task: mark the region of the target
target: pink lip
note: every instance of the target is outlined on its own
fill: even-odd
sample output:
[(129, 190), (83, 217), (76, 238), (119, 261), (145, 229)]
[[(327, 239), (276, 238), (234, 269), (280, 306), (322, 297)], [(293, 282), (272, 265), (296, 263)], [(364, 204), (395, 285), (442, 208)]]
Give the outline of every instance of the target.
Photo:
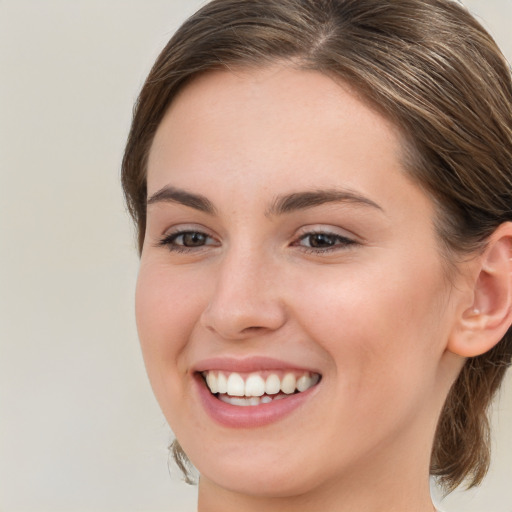
[(213, 420), (224, 426), (232, 428), (252, 428), (261, 427), (276, 422), (289, 415), (307, 402), (317, 392), (318, 384), (303, 392), (294, 394), (280, 400), (275, 400), (270, 403), (253, 406), (236, 406), (223, 402), (211, 394), (200, 373), (207, 370), (216, 370), (241, 373), (268, 370), (275, 370), (290, 369), (312, 371), (312, 370), (273, 359), (257, 357), (240, 360), (229, 358), (219, 358), (203, 361), (196, 366), (194, 373), (195, 388), (199, 396), (199, 399), (207, 413)]
[(295, 365), (279, 360), (273, 358), (257, 356), (259, 357), (254, 357), (239, 359), (228, 357), (219, 358), (219, 357), (204, 360), (198, 363), (193, 369), (194, 372), (202, 372), (210, 370), (214, 370), (243, 373), (267, 370), (286, 370), (309, 371), (313, 373), (321, 373), (314, 369)]

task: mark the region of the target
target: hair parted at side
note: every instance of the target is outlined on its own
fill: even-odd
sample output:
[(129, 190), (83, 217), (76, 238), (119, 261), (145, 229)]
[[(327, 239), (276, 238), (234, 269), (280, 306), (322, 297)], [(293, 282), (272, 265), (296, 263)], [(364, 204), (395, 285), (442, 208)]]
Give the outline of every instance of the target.
[[(259, 66), (281, 61), (299, 69), (316, 70), (348, 84), (360, 97), (399, 127), (408, 150), (406, 165), (410, 175), (432, 198), (437, 208), (437, 232), (447, 261), (483, 248), (488, 237), (501, 223), (512, 220), (512, 86), (510, 68), (492, 38), (464, 7), (453, 0), (213, 0), (184, 23), (160, 54), (145, 83), (138, 99), (122, 165), (122, 181), (128, 208), (138, 228), (139, 251), (143, 245), (146, 222), (146, 163), (153, 137), (167, 109), (178, 92), (193, 78), (209, 70)], [(486, 474), (490, 460), (487, 410), (512, 359), (512, 332), (510, 328), (505, 337), (488, 353), (468, 360), (450, 392), (439, 420), (431, 460), (431, 473), (439, 477), (447, 490), (451, 490), (467, 479), (469, 486), (478, 484)], [(184, 455), (176, 445), (175, 454), (184, 468)]]

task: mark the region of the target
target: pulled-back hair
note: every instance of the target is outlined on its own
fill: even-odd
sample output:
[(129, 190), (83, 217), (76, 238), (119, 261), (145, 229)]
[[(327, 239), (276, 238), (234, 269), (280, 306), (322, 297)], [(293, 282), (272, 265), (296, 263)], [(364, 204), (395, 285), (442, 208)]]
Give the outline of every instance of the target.
[[(432, 198), (436, 208), (436, 229), (449, 274), (456, 268), (455, 262), (465, 255), (483, 249), (489, 236), (501, 223), (512, 220), (512, 88), (510, 68), (490, 35), (458, 2), (448, 0), (213, 0), (183, 24), (160, 54), (146, 81), (138, 99), (122, 165), (122, 181), (129, 210), (138, 228), (139, 250), (143, 245), (146, 221), (146, 168), (148, 153), (155, 133), (166, 111), (180, 89), (200, 74), (210, 70), (243, 67), (260, 67), (279, 61), (300, 69), (316, 70), (349, 85), (361, 99), (399, 127), (403, 138), (409, 176)], [(439, 420), (431, 458), (431, 471), (449, 491), (466, 479), (470, 486), (478, 484), (486, 474), (490, 460), (487, 410), (512, 359), (512, 332), (510, 328), (502, 341), (486, 354), (468, 359), (450, 391)], [(187, 460), (178, 444), (173, 450), (180, 465)]]

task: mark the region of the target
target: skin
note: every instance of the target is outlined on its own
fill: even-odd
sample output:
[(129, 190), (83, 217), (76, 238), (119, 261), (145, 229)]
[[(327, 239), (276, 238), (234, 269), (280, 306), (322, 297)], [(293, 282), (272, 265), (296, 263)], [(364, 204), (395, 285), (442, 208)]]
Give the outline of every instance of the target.
[[(402, 164), (400, 135), (395, 127), (355, 97), (349, 89), (320, 74), (277, 65), (264, 69), (208, 73), (189, 84), (172, 104), (156, 133), (148, 162), (148, 219), (136, 295), (137, 323), (147, 371), (157, 399), (175, 435), (200, 472), (199, 511), (304, 510), (433, 512), (428, 483), (430, 453), (437, 421), (444, 399), (465, 359), (446, 349), (463, 311), (471, 307), (474, 296), (469, 266), (449, 281), (434, 229), (433, 202), (409, 179)], [(271, 357), (320, 372), (322, 379), (304, 405), (282, 419), (262, 427), (236, 429), (215, 423), (198, 400), (193, 369), (199, 362), (218, 355), (238, 359), (253, 356)], [(330, 201), (284, 213), (268, 212), (278, 196), (322, 190), (350, 192), (361, 200)], [(207, 212), (155, 195), (168, 186), (206, 197), (215, 211)], [(179, 230), (205, 233), (202, 246), (183, 248), (183, 237), (168, 238)], [(312, 232), (326, 233), (333, 246), (311, 250)]]

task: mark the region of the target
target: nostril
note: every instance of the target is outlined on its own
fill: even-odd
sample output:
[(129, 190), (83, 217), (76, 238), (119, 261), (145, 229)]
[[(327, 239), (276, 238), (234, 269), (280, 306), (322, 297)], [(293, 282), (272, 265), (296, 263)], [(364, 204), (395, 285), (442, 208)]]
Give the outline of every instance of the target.
[(265, 327), (259, 326), (251, 326), (243, 329), (241, 332), (247, 332), (247, 333), (260, 331), (265, 329)]
[(201, 318), (202, 326), (226, 339), (238, 339), (245, 338), (255, 335), (263, 335), (264, 333), (277, 330), (286, 322), (286, 312), (280, 301), (261, 297), (256, 294), (251, 297), (235, 297), (235, 291), (231, 288), (218, 290), (202, 313)]

